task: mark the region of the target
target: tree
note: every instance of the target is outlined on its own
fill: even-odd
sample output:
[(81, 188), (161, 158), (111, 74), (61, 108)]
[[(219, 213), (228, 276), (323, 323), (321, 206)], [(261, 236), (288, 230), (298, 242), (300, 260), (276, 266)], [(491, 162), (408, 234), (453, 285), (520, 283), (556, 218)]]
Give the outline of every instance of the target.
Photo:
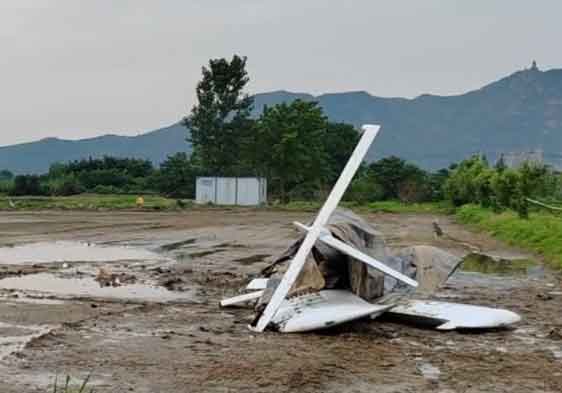
[(16, 196), (23, 196), (27, 195), (32, 196), (40, 196), (46, 194), (46, 190), (41, 184), (41, 180), (39, 176), (33, 175), (19, 175), (14, 178), (14, 186), (10, 194)]
[(5, 180), (12, 180), (14, 176), (13, 173), (7, 170), (0, 170), (0, 181)]
[(503, 153), (502, 153), (499, 158), (495, 165), (495, 169), (499, 172), (503, 172), (506, 168), (507, 170), (507, 166), (505, 162), (505, 158)]
[(314, 102), (305, 102), (297, 99), (290, 104), (283, 103), (270, 108), (266, 107), (258, 122), (255, 155), (254, 161), (259, 165), (260, 172), (277, 185), (282, 201), (287, 203), (289, 188), (305, 185), (310, 188), (316, 183), (316, 189), (320, 188), (329, 170), (326, 165), (327, 156), (323, 142), (327, 127), (327, 120), (319, 106)]
[(360, 138), (359, 132), (351, 125), (343, 123), (328, 123), (324, 137), (322, 139), (327, 156), (328, 164), (328, 180), (331, 184), (335, 183), (352, 153)]
[(429, 199), (432, 201), (440, 201), (445, 199), (444, 191), (444, 187), (449, 176), (449, 170), (444, 168), (437, 171), (437, 172), (429, 174), (428, 180), (429, 188)]
[(487, 161), (483, 160), (481, 156), (476, 155), (461, 162), (451, 171), (450, 175), (445, 184), (445, 193), (455, 206), (459, 206), (469, 203), (482, 203), (484, 198), (489, 198), (490, 194), (489, 190), (490, 186), (492, 169), (490, 169)]
[(243, 92), (249, 80), (246, 70), (246, 57), (240, 57), (235, 54), (230, 62), (224, 58), (218, 59), (210, 59), (208, 68), (202, 67), (203, 79), (197, 84), (196, 93), (198, 102), (192, 109), (191, 113), (182, 123), (191, 131), (187, 139), (192, 143), (195, 155), (206, 169), (216, 175), (233, 175), (242, 170), (241, 165), (240, 154), (245, 148), (244, 144), (250, 136), (253, 122), (250, 117), (253, 103), (253, 99)]
[(373, 175), (375, 180), (384, 190), (383, 199), (394, 199), (399, 198), (401, 189), (404, 188), (403, 195), (411, 196), (416, 193), (416, 199), (419, 199), (422, 186), (425, 181), (427, 175), (424, 171), (415, 165), (408, 163), (404, 160), (394, 156), (391, 156), (380, 160), (371, 164), (369, 168)]
[(178, 153), (168, 157), (161, 165), (159, 173), (155, 175), (155, 180), (158, 191), (174, 198), (194, 198), (195, 194), (195, 184), (197, 172), (190, 159), (186, 153)]

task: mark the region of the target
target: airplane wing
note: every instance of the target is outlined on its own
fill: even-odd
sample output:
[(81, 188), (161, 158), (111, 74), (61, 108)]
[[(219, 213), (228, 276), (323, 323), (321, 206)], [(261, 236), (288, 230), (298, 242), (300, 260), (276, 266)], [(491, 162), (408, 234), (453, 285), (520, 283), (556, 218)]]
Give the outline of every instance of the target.
[(346, 290), (322, 290), (318, 292), (307, 294), (284, 300), (270, 323), (279, 331), (285, 333), (293, 333), (310, 331), (328, 328), (361, 318), (368, 317), (374, 318), (388, 310), (393, 305), (382, 305), (369, 303), (357, 296)]
[[(403, 300), (397, 301), (391, 300), (385, 303), (371, 304), (347, 291), (341, 290), (323, 290), (318, 293), (300, 296), (293, 299), (285, 300), (272, 321), (280, 332), (300, 332), (325, 328), (367, 316), (373, 319), (385, 313), (397, 318), (407, 320), (416, 325), (430, 325), (439, 330), (468, 329), (486, 329), (506, 327), (520, 321), (521, 317), (517, 314), (508, 310), (464, 304), (425, 300)], [(252, 280), (246, 290), (266, 289), (268, 279), (260, 278)]]
[(441, 330), (466, 329), (485, 329), (505, 327), (520, 321), (521, 317), (516, 313), (503, 309), (498, 309), (480, 306), (435, 301), (421, 300), (409, 300), (390, 309), (388, 313), (397, 317), (404, 317), (418, 323), (426, 321), (435, 325), (436, 329)]

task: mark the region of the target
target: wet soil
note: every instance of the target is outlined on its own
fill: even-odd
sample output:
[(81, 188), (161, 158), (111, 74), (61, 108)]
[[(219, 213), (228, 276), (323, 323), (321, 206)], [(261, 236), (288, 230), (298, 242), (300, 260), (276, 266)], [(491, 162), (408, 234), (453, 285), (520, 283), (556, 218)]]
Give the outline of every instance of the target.
[[(88, 244), (91, 249), (118, 247), (106, 258), (68, 258), (34, 251), (23, 260), (16, 257), (0, 266), (0, 348), (0, 393), (47, 392), (57, 374), (84, 377), (91, 373), (96, 392), (428, 392), (562, 392), (562, 289), (559, 275), (544, 268), (536, 275), (520, 269), (512, 276), (502, 261), (501, 273), (475, 268), (457, 272), (435, 297), (444, 300), (506, 308), (521, 314), (524, 320), (513, 329), (481, 332), (441, 332), (397, 323), (391, 320), (359, 321), (318, 333), (285, 335), (275, 333), (255, 334), (246, 329), (254, 314), (246, 308), (220, 309), (217, 304), (224, 296), (233, 296), (298, 235), (290, 222), (310, 220), (310, 214), (238, 209), (190, 211), (180, 213), (104, 212), (64, 212), (4, 213), (0, 216), (0, 246), (13, 246), (42, 242), (78, 242)], [(540, 258), (511, 248), (482, 234), (471, 232), (442, 216), (377, 214), (365, 217), (384, 233), (390, 248), (429, 243), (461, 256), (473, 252), (491, 254), (500, 258), (540, 262)], [(96, 280), (105, 275), (112, 277), (135, 277), (131, 282), (115, 282), (100, 289)], [(432, 222), (437, 219), (446, 236), (433, 236)]]

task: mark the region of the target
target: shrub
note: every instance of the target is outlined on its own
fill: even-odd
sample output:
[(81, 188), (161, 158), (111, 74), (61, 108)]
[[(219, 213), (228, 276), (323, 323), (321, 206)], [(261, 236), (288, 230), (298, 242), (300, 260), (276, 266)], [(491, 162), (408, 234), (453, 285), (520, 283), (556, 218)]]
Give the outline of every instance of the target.
[(69, 196), (79, 194), (84, 192), (84, 188), (77, 178), (73, 174), (69, 175), (65, 175), (60, 178), (50, 179), (47, 186), (50, 195), (61, 196)]
[(13, 186), (14, 184), (12, 180), (0, 180), (0, 194), (8, 194), (12, 192)]
[(114, 194), (122, 194), (123, 190), (119, 188), (113, 186), (97, 185), (93, 190), (94, 193), (99, 194), (107, 194), (105, 195)]
[(36, 175), (17, 175), (14, 180), (14, 185), (11, 191), (10, 190), (10, 195), (17, 196), (43, 196), (48, 195), (48, 189), (41, 184), (41, 178)]
[(363, 175), (354, 180), (344, 196), (344, 200), (361, 204), (383, 200), (384, 195), (384, 191), (380, 185), (374, 181), (374, 180), (371, 176)]

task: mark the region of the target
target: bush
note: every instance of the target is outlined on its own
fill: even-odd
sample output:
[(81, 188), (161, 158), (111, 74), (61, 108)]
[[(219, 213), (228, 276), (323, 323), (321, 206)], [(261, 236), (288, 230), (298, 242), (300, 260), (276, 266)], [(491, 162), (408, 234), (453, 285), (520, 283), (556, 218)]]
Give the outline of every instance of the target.
[(421, 181), (417, 179), (411, 179), (403, 182), (399, 185), (398, 190), (398, 198), (401, 202), (406, 203), (417, 203), (426, 201), (430, 200), (429, 196), (430, 194), (429, 189), (427, 183)]
[(94, 193), (99, 194), (109, 195), (112, 194), (122, 194), (124, 193), (122, 189), (113, 186), (97, 185), (93, 190)]
[(13, 179), (14, 177), (13, 173), (7, 170), (0, 170), (0, 181), (9, 181)]
[(11, 191), (10, 190), (10, 195), (17, 196), (43, 196), (48, 195), (48, 191), (46, 187), (41, 184), (41, 177), (34, 175), (17, 175), (14, 180), (14, 185)]
[(558, 192), (560, 183), (559, 176), (555, 175), (549, 168), (541, 164), (531, 163), (525, 163), (518, 169), (508, 169), (501, 165), (491, 168), (485, 159), (476, 156), (460, 163), (452, 172), (445, 185), (446, 197), (456, 206), (468, 204), (478, 204), (484, 207), (491, 207), (497, 212), (506, 209), (515, 209), (521, 218), (528, 218), (528, 205), (527, 198), (539, 198), (543, 197), (550, 198)]
[(364, 175), (354, 180), (344, 196), (344, 200), (361, 204), (383, 200), (384, 195), (384, 191), (380, 185), (374, 181), (372, 177)]
[(418, 167), (397, 157), (391, 156), (372, 163), (369, 167), (370, 175), (374, 177), (375, 181), (381, 186), (384, 194), (384, 200), (395, 199), (399, 198), (401, 187), (405, 188), (412, 189), (411, 185), (416, 183), (415, 187), (418, 193), (422, 189), (421, 185), (427, 183), (427, 173)]
[(82, 185), (74, 175), (66, 175), (62, 177), (55, 179), (50, 179), (48, 183), (48, 191), (50, 195), (59, 196), (69, 196), (79, 194), (85, 191)]
[(198, 171), (189, 156), (185, 153), (178, 153), (168, 157), (161, 165), (160, 170), (155, 172), (150, 179), (150, 188), (154, 188), (158, 191), (168, 196), (175, 198), (188, 198), (193, 199), (195, 196), (195, 182)]
[(13, 186), (13, 181), (11, 180), (0, 180), (0, 194), (8, 194), (12, 192)]
[(450, 201), (456, 206), (472, 203), (489, 203), (491, 198), (490, 191), (490, 183), (493, 172), (489, 167), (487, 161), (479, 156), (475, 156), (467, 160), (461, 162), (451, 173), (445, 184), (445, 194)]
[(514, 208), (514, 197), (515, 197), (521, 194), (520, 183), (520, 174), (516, 171), (512, 169), (506, 169), (500, 172), (495, 172), (491, 179), (491, 183), (494, 199), (493, 207), (501, 209), (504, 208)]

